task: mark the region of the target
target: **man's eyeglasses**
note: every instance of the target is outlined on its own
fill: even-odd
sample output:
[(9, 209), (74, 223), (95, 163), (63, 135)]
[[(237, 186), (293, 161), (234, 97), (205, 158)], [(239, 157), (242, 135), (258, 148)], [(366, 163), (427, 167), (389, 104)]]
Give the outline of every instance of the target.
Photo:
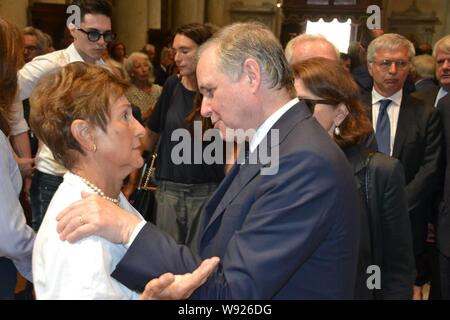
[(396, 68), (400, 70), (401, 70), (408, 66), (409, 62), (401, 60), (393, 61), (395, 60), (388, 60), (384, 59), (386, 60), (376, 61), (372, 61), (383, 71), (389, 71), (390, 67), (391, 69), (392, 64), (395, 64)]
[(107, 31), (103, 33), (101, 33), (98, 31), (87, 31), (80, 28), (76, 30), (83, 32), (86, 34), (89, 41), (94, 42), (100, 41), (99, 40), (102, 35), (103, 37), (105, 42), (111, 42), (115, 40), (116, 36), (116, 34), (110, 31)]
[(304, 101), (311, 113), (314, 113), (315, 107), (318, 104), (330, 105), (335, 106), (339, 104), (340, 103), (333, 100), (328, 100), (314, 99), (310, 99), (300, 98), (300, 100)]

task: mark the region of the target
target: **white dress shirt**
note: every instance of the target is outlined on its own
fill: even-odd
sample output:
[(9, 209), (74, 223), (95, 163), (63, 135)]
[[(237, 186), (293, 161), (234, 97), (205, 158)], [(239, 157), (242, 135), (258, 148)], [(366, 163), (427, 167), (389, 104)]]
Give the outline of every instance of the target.
[(24, 111), (22, 103), (20, 102), (16, 99), (14, 103), (11, 105), (10, 112), (11, 116), (10, 123), (11, 130), (10, 132), (10, 136), (15, 136), (29, 131), (29, 127), (24, 117)]
[(250, 152), (254, 152), (267, 135), (276, 122), (287, 112), (295, 105), (299, 103), (299, 99), (295, 98), (279, 109), (270, 116), (257, 130), (255, 134), (250, 142)]
[[(74, 300), (97, 299), (105, 300), (138, 299), (138, 294), (130, 290), (110, 276), (125, 254), (127, 249), (124, 245), (112, 243), (102, 238), (95, 236), (91, 236), (73, 244), (61, 241), (57, 232), (57, 225), (56, 216), (71, 204), (81, 199), (81, 191), (92, 192), (79, 177), (69, 172), (64, 175), (64, 181), (59, 187), (53, 198), (37, 235), (33, 251), (33, 277), (37, 299), (49, 299), (54, 300), (67, 299)], [(129, 204), (125, 197), (121, 194), (119, 199), (121, 208), (143, 219), (141, 215)]]
[(445, 97), (448, 93), (446, 90), (441, 87), (438, 93), (435, 101), (435, 105), (434, 105), (436, 108), (441, 98)]
[(391, 157), (393, 152), (396, 134), (399, 116), (402, 99), (403, 90), (399, 91), (390, 97), (385, 97), (381, 95), (373, 88), (372, 95), (372, 119), (373, 127), (376, 134), (376, 129), (380, 108), (380, 101), (385, 99), (389, 99), (393, 102), (387, 107), (387, 112), (389, 116), (390, 124), (390, 143)]
[[(20, 109), (23, 111), (22, 101), (29, 98), (34, 88), (40, 79), (47, 74), (72, 62), (83, 62), (84, 60), (77, 51), (73, 43), (68, 48), (37, 57), (23, 67), (18, 74), (18, 80), (20, 91), (20, 95), (15, 103), (20, 105)], [(55, 160), (52, 153), (47, 146), (42, 144), (39, 149), (36, 159), (36, 168), (41, 172), (46, 173), (51, 175), (62, 176), (67, 170)], [(100, 65), (104, 64), (103, 60), (100, 59), (95, 63)]]

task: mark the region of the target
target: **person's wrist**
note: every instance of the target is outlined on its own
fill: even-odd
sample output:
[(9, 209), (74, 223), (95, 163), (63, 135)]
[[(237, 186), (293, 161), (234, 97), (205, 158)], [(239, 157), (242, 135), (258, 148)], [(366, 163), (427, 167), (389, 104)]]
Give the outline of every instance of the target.
[(123, 230), (122, 235), (122, 243), (124, 244), (128, 244), (134, 231), (137, 226), (141, 221), (142, 220), (138, 217), (134, 215), (130, 214), (124, 222)]

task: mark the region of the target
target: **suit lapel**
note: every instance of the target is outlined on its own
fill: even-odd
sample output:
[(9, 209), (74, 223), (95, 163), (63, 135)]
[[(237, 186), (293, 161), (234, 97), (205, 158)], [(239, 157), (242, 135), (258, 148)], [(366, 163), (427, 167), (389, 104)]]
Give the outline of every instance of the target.
[(403, 95), (402, 102), (400, 108), (399, 116), (395, 138), (393, 152), (393, 157), (399, 158), (401, 152), (403, 148), (405, 140), (407, 136), (412, 123), (414, 122), (414, 112), (411, 99), (407, 95)]
[(366, 106), (367, 110), (367, 115), (372, 123), (373, 123), (372, 108), (372, 95), (370, 94), (363, 94), (361, 98), (364, 105)]
[[(232, 170), (227, 175), (216, 192), (208, 202), (205, 207), (206, 215), (205, 220), (206, 226), (203, 230), (200, 239), (205, 235), (210, 227), (225, 211), (227, 207), (241, 192), (252, 180), (260, 174), (262, 168), (271, 166), (271, 163), (265, 164), (259, 163), (255, 164), (251, 164), (247, 163), (240, 166), (235, 164)], [(279, 145), (299, 122), (307, 118), (312, 116), (310, 112), (304, 103), (299, 103), (294, 106), (286, 113), (282, 116), (272, 129), (279, 129), (279, 139), (272, 144), (271, 133), (264, 139), (262, 143), (268, 143), (268, 150)], [(258, 159), (257, 155), (259, 151), (259, 146), (255, 152), (249, 155), (249, 159)]]

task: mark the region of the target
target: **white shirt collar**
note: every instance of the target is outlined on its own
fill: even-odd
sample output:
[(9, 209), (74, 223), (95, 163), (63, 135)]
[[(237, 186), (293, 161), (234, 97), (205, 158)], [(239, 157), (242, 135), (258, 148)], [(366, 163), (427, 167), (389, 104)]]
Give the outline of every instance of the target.
[(373, 88), (372, 95), (372, 104), (380, 102), (380, 100), (389, 99), (393, 101), (397, 106), (400, 106), (401, 104), (403, 93), (403, 89), (400, 90), (389, 97), (385, 97), (380, 94), (374, 89)]
[(441, 98), (445, 97), (448, 93), (445, 89), (441, 87), (437, 95), (435, 103), (435, 105), (436, 107), (438, 103)]
[[(66, 52), (69, 59), (68, 63), (77, 62), (85, 62), (75, 47), (73, 43), (66, 49)], [(96, 61), (97, 66), (98, 65), (104, 65), (104, 61), (101, 59), (100, 59)]]
[(270, 130), (277, 121), (288, 111), (295, 105), (299, 103), (299, 99), (295, 98), (279, 109), (270, 116), (257, 130), (250, 143), (250, 152), (252, 153), (256, 150), (259, 145), (267, 135)]

